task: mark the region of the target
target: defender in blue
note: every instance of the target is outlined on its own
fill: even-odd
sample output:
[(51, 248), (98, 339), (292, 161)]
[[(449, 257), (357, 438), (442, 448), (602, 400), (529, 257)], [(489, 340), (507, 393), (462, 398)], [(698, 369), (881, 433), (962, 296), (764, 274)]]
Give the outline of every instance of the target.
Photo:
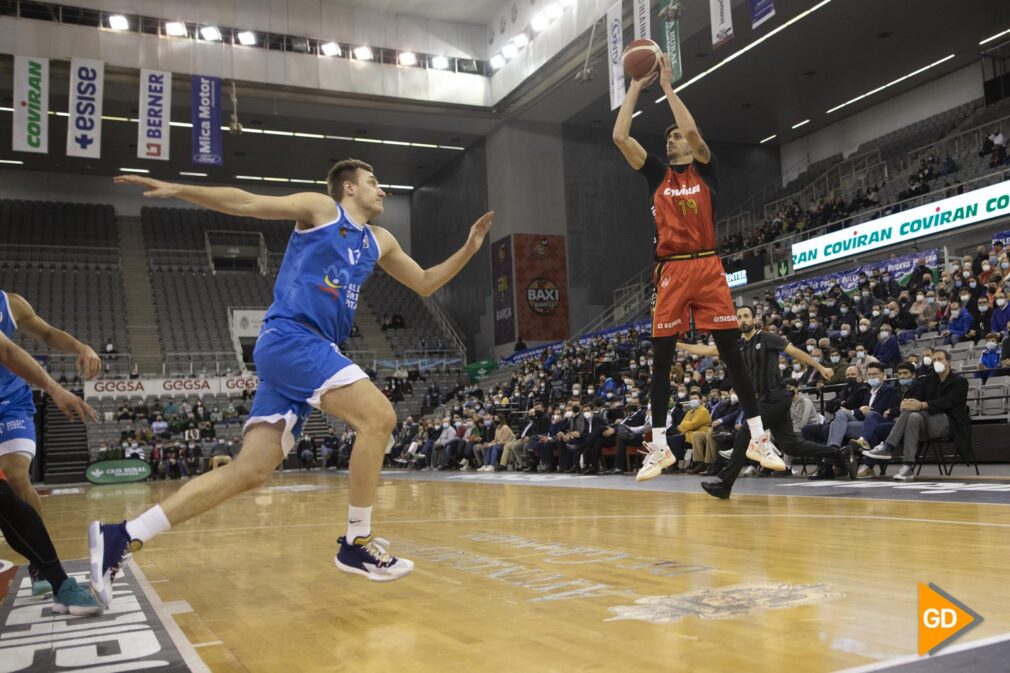
[(89, 529), (92, 589), (100, 602), (110, 605), (113, 580), (127, 557), (156, 535), (210, 509), (230, 497), (263, 484), (294, 445), (304, 419), (313, 407), (344, 419), (358, 432), (351, 460), (347, 533), (339, 539), (335, 563), (341, 570), (383, 582), (402, 578), (414, 569), (411, 561), (394, 557), (387, 551), (388, 543), (372, 535), (371, 514), (384, 453), (396, 420), (392, 405), (359, 367), (342, 354), (337, 345), (349, 336), (362, 286), (376, 264), (403, 284), (422, 295), (430, 295), (453, 278), (481, 246), (494, 218), (488, 211), (471, 226), (465, 244), (442, 263), (424, 270), (403, 250), (389, 231), (368, 223), (382, 213), (384, 194), (370, 165), (349, 158), (334, 165), (327, 176), (328, 194), (300, 193), (282, 197), (259, 196), (234, 188), (201, 187), (169, 183), (134, 175), (116, 176), (115, 183), (142, 186), (148, 198), (177, 198), (230, 215), (296, 221), (275, 286), (273, 303), (266, 315), (254, 353), (260, 381), (237, 461), (187, 482), (179, 491), (133, 520), (117, 524), (92, 523)]

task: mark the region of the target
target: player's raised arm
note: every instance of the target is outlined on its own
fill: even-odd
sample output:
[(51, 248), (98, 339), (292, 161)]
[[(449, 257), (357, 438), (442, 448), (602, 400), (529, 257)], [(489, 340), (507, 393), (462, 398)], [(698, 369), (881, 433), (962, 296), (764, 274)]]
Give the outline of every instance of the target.
[(55, 381), (51, 377), (34, 358), (0, 332), (0, 364), (24, 380), (38, 387), (49, 394), (54, 403), (69, 420), (73, 421), (78, 418), (83, 422), (97, 422), (98, 414), (80, 398), (66, 390)]
[(630, 136), (630, 129), (637, 102), (641, 91), (655, 80), (658, 75), (654, 74), (646, 78), (632, 80), (616, 120), (612, 136), (614, 141), (631, 167), (637, 170), (643, 166), (647, 157), (646, 151), (635, 139)]
[(711, 152), (701, 135), (694, 119), (684, 104), (675, 92), (671, 83), (672, 71), (668, 55), (664, 53), (660, 60), (660, 83), (679, 129), (691, 147), (695, 159), (703, 164), (708, 164), (711, 159)]
[(716, 346), (707, 344), (703, 345), (699, 344), (678, 343), (677, 348), (691, 354), (703, 357), (715, 357), (720, 355)]
[(269, 220), (292, 220), (312, 226), (324, 224), (336, 218), (338, 212), (334, 201), (324, 194), (312, 192), (305, 192), (282, 196), (265, 196), (230, 187), (206, 187), (166, 182), (136, 175), (121, 175), (114, 178), (114, 183), (136, 185), (146, 188), (144, 196), (150, 198), (177, 198), (213, 210), (227, 214)]
[(101, 360), (91, 347), (79, 341), (70, 334), (51, 325), (37, 315), (29, 302), (16, 293), (8, 293), (13, 316), (20, 330), (60, 352), (77, 355), (76, 367), (79, 374), (84, 379), (93, 379), (101, 370)]
[(416, 261), (404, 252), (391, 233), (381, 227), (371, 226), (383, 251), (378, 263), (384, 270), (401, 283), (423, 296), (429, 296), (451, 280), (480, 248), (493, 222), (493, 210), (482, 215), (472, 226), (467, 240), (463, 246), (443, 262), (427, 269), (422, 269)]

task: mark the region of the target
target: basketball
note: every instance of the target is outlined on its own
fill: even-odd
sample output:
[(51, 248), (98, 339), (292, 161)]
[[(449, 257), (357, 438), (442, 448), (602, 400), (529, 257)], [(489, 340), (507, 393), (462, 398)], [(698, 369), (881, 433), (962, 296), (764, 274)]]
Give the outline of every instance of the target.
[(645, 39), (635, 39), (627, 46), (622, 57), (624, 70), (627, 75), (634, 79), (641, 79), (649, 76), (658, 68), (662, 52), (658, 44), (651, 40)]

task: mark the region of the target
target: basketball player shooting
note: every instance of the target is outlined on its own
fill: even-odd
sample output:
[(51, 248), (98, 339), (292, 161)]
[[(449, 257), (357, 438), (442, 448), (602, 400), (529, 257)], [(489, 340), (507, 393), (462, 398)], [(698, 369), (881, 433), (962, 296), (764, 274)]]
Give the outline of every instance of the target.
[[(613, 139), (631, 167), (647, 179), (655, 218), (653, 334), (654, 362), (650, 395), (652, 411), (652, 441), (644, 444), (649, 451), (637, 476), (638, 481), (652, 479), (676, 461), (667, 443), (666, 424), (671, 387), (670, 374), (678, 336), (688, 332), (692, 312), (697, 330), (711, 333), (744, 412), (751, 437), (746, 456), (768, 468), (782, 472), (786, 468), (780, 453), (764, 430), (751, 380), (746, 373), (737, 343), (740, 337), (734, 307), (720, 259), (716, 251), (715, 218), (718, 181), (716, 160), (702, 137), (691, 114), (673, 90), (671, 65), (666, 54), (660, 57), (658, 71), (631, 82), (614, 126)], [(629, 133), (640, 92), (658, 78), (675, 120), (665, 131), (666, 160), (649, 154)]]
[(370, 165), (352, 158), (335, 163), (327, 175), (328, 195), (308, 192), (275, 197), (258, 195), (234, 188), (194, 186), (164, 182), (139, 176), (117, 176), (115, 183), (143, 187), (148, 198), (176, 198), (229, 215), (296, 222), (274, 285), (274, 300), (266, 315), (253, 353), (260, 382), (245, 428), (242, 449), (236, 461), (195, 478), (137, 518), (118, 524), (91, 523), (89, 534), (92, 589), (103, 606), (111, 603), (113, 582), (124, 561), (153, 537), (206, 511), (235, 495), (263, 485), (294, 445), (302, 425), (314, 407), (344, 420), (358, 431), (350, 463), (347, 534), (337, 539), (336, 567), (381, 583), (404, 577), (413, 570), (413, 562), (390, 555), (386, 542), (372, 535), (371, 517), (383, 456), (396, 422), (395, 409), (364, 372), (337, 348), (350, 334), (360, 290), (376, 264), (416, 293), (428, 296), (450, 281), (480, 248), (491, 226), (494, 214), (488, 211), (471, 226), (464, 245), (439, 265), (424, 269), (405, 253), (389, 230), (368, 223), (383, 212), (384, 194)]

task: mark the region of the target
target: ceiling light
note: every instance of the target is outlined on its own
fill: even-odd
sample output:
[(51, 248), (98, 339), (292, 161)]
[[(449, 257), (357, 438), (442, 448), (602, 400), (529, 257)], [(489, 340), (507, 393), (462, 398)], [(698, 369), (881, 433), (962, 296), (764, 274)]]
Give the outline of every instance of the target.
[(148, 174), (150, 170), (146, 169), (134, 168), (130, 168), (120, 167), (118, 170), (122, 172)]
[(417, 64), (417, 60), (416, 55), (412, 52), (403, 52), (398, 55), (398, 61), (401, 66), (414, 66)]
[(543, 12), (539, 12), (531, 19), (531, 28), (538, 33), (545, 29), (548, 25), (549, 21)]
[(525, 32), (522, 32), (513, 37), (512, 42), (518, 49), (522, 49), (526, 47), (529, 43), (529, 38)]
[(373, 56), (372, 50), (367, 46), (359, 46), (353, 50), (354, 56), (357, 60), (372, 60)]
[(342, 51), (340, 47), (337, 43), (333, 42), (328, 42), (321, 45), (320, 50), (323, 55), (331, 57), (336, 56), (342, 56)]
[(108, 20), (110, 29), (123, 31), (129, 29), (129, 22), (125, 16), (116, 14), (118, 15), (111, 15)]
[(633, 113), (632, 117), (634, 118), (642, 114), (642, 111), (640, 110)]
[(217, 26), (206, 26), (200, 29), (200, 34), (203, 39), (209, 41), (217, 41), (221, 40), (221, 33)]
[(258, 176), (236, 175), (235, 178), (238, 179), (249, 180), (262, 181), (263, 179), (264, 178)]
[(453, 146), (439, 145), (438, 147), (441, 149), (451, 150), (458, 151), (465, 151), (465, 147)]
[(2, 164), (23, 165), (23, 161), (19, 160), (14, 160), (0, 159), (0, 164)]
[(382, 144), (383, 141), (380, 139), (376, 139), (364, 137), (355, 137), (353, 141), (367, 143)]
[(556, 2), (552, 2), (545, 7), (543, 11), (545, 16), (549, 21), (553, 21), (561, 16), (563, 10), (560, 4)]
[(873, 95), (891, 86), (922, 73), (955, 57), (953, 53), (946, 57), (883, 85), (849, 100), (826, 111), (829, 114), (838, 110), (869, 96)]
[(165, 23), (165, 31), (167, 35), (174, 37), (184, 37), (188, 35), (188, 33), (185, 23), (173, 21)]
[(449, 66), (449, 61), (447, 57), (443, 56), (434, 56), (431, 60), (431, 66), (436, 69), (447, 69)]
[(514, 58), (518, 55), (518, 51), (517, 47), (513, 44), (509, 43), (502, 49), (502, 54), (505, 58), (510, 60)]
[(183, 176), (198, 177), (207, 177), (207, 173), (198, 172), (194, 172), (180, 171), (179, 175)]
[(1010, 29), (1008, 29), (987, 38), (986, 38), (979, 42), (979, 45), (983, 45), (989, 42), (997, 39), (1006, 35), (1010, 34)]
[[(692, 78), (674, 89), (674, 93), (679, 93), (684, 89), (708, 75), (757, 46), (766, 40), (817, 10), (828, 4), (832, 0), (820, 0), (822, 1), (801, 13), (734, 53), (724, 59), (715, 65)], [(657, 103), (663, 102), (667, 98), (664, 95), (655, 101)]]
[(801, 127), (807, 124), (812, 120), (808, 119), (807, 119), (796, 124), (791, 127), (792, 129), (796, 129)]
[(499, 53), (491, 57), (490, 62), (490, 66), (495, 70), (500, 69), (505, 63), (505, 58)]
[(772, 134), (766, 138), (762, 140), (761, 140), (759, 144), (763, 144), (768, 142), (776, 138), (778, 134)]
[(252, 46), (256, 44), (256, 34), (251, 31), (242, 31), (237, 34), (238, 41), (245, 46)]
[(419, 147), (431, 149), (437, 149), (439, 145), (424, 143), (420, 143), (412, 142), (411, 145), (413, 147)]
[(391, 187), (389, 188), (396, 189), (413, 190), (413, 186), (403, 185), (399, 185), (393, 184), (388, 186)]
[(269, 177), (264, 177), (263, 179), (264, 181), (277, 182), (289, 182), (289, 178)]

